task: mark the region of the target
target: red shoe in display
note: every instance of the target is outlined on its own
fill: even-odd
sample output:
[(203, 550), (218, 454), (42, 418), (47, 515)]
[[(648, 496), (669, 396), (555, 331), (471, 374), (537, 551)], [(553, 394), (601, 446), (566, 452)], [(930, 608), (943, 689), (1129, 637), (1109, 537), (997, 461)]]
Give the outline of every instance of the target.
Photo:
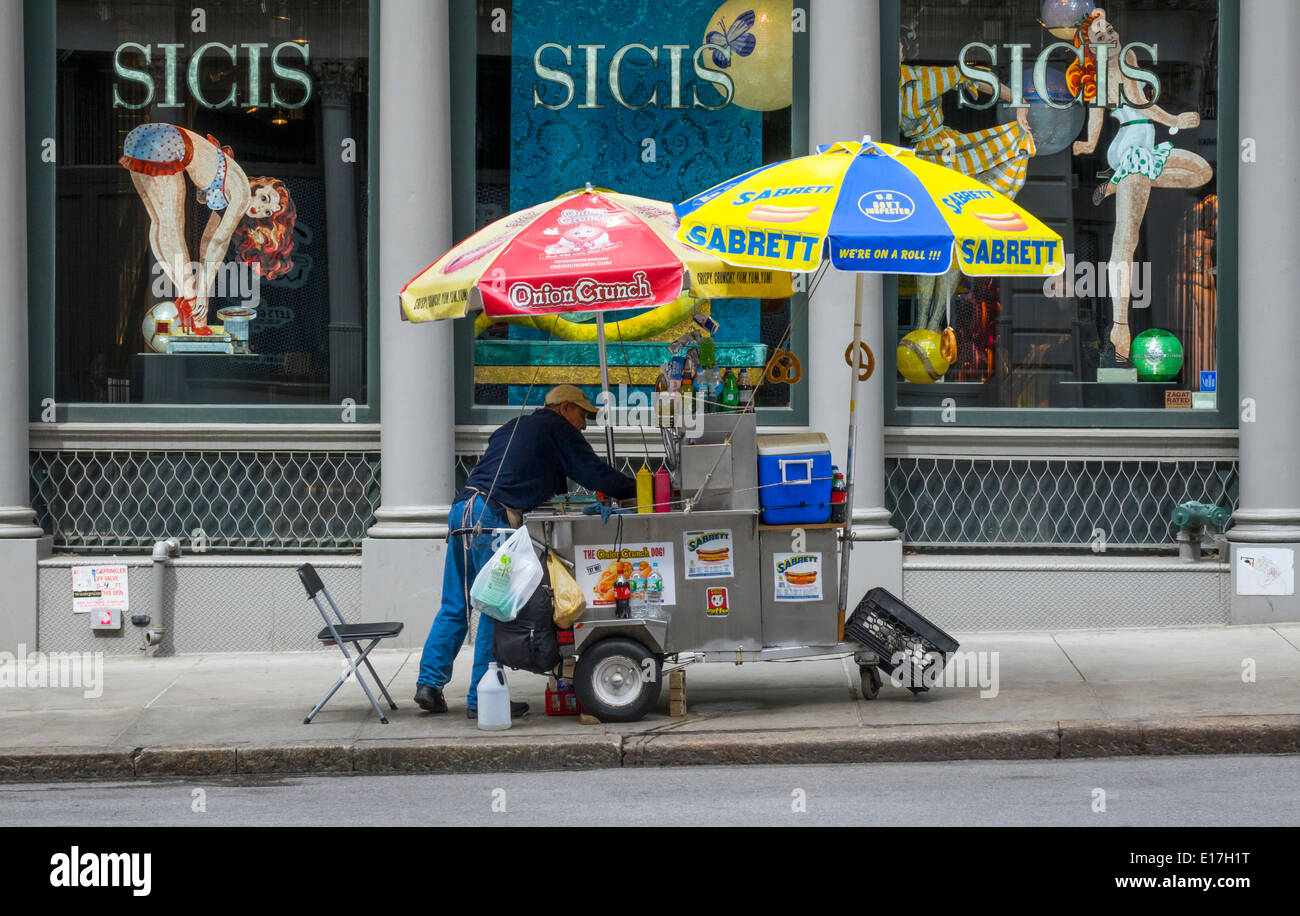
[(175, 301), (178, 310), (177, 323), (179, 328), (195, 336), (205, 337), (212, 335), (212, 330), (206, 325), (196, 327), (194, 324), (193, 311), (192, 307), (195, 299), (182, 297)]

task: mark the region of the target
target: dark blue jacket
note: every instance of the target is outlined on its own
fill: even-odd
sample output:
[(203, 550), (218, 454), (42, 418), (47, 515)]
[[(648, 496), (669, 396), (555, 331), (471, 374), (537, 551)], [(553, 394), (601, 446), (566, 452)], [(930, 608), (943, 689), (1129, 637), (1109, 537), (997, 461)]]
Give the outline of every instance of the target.
[(470, 486), (492, 495), (492, 501), (513, 509), (529, 511), (568, 489), (567, 478), (571, 478), (584, 487), (620, 499), (636, 497), (636, 480), (619, 472), (600, 460), (582, 434), (560, 414), (547, 408), (539, 408), (534, 413), (508, 422), (493, 433), (485, 451), (468, 478), (466, 488), (457, 495), (456, 501), (468, 498)]

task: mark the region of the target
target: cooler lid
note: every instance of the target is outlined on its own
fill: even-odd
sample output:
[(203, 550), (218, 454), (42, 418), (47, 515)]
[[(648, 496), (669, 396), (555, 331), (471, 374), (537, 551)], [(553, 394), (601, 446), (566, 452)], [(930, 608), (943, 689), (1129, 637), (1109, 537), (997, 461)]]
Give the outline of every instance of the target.
[(800, 455), (829, 452), (829, 443), (826, 434), (814, 432), (804, 433), (756, 435), (757, 453), (762, 456)]

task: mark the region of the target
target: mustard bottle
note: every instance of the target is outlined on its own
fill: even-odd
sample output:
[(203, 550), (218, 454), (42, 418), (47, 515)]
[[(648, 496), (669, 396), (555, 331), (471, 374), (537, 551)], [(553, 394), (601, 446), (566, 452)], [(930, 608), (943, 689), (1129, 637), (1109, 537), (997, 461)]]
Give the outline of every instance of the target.
[(649, 513), (654, 512), (653, 476), (649, 471), (644, 462), (636, 475), (637, 503), (637, 513)]

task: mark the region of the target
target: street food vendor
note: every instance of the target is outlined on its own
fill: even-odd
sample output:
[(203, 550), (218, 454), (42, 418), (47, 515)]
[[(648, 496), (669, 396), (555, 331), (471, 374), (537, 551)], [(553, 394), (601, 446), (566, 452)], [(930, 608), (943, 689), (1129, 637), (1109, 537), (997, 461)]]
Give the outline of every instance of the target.
[[(505, 424), (493, 433), (483, 454), (450, 509), (448, 524), (452, 530), (480, 525), (486, 532), (480, 535), (462, 535), (450, 538), (445, 562), (441, 605), (423, 649), (414, 702), (427, 712), (440, 713), (448, 711), (442, 688), (450, 680), (454, 659), (468, 633), (470, 584), (495, 551), (491, 528), (520, 527), (523, 514), (567, 490), (568, 477), (587, 488), (621, 500), (636, 497), (636, 481), (601, 461), (581, 433), (598, 412), (575, 385), (557, 385), (546, 394), (545, 406)], [(477, 718), (477, 685), (493, 658), (494, 620), (485, 614), (480, 615), (474, 646), (474, 661), (467, 701), (467, 716)], [(527, 703), (511, 702), (512, 717), (527, 714)]]

